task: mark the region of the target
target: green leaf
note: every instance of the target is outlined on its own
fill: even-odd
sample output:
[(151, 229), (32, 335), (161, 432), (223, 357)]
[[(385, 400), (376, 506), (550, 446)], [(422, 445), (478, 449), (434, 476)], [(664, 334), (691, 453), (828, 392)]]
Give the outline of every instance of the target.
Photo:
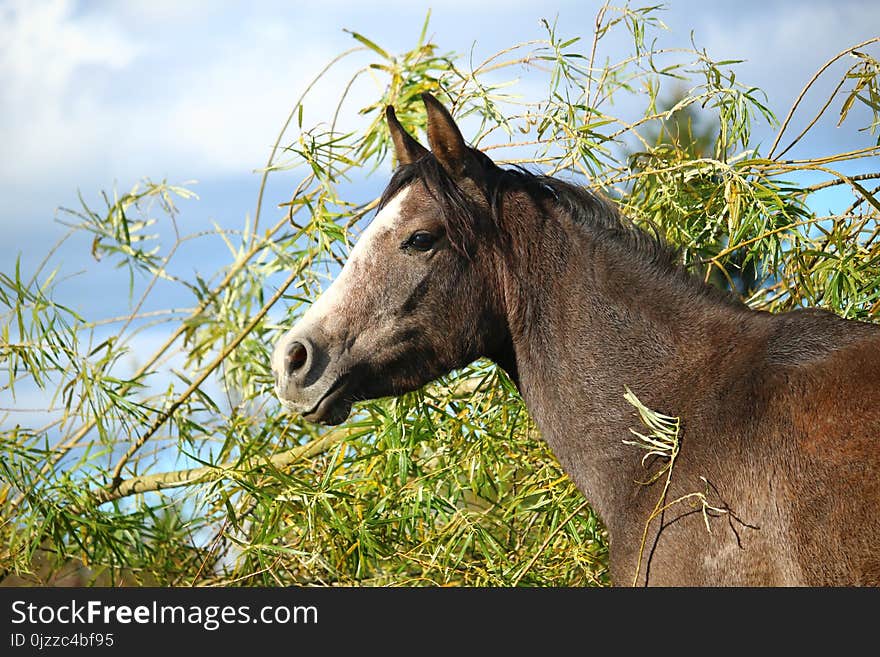
[(384, 50), (377, 45), (375, 43), (359, 33), (345, 29), (344, 31), (349, 33), (358, 41), (385, 59), (390, 60), (391, 56)]

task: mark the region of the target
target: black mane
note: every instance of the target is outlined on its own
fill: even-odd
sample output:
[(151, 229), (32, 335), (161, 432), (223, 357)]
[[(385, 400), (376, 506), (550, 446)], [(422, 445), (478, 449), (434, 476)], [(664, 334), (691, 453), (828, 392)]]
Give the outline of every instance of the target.
[(405, 187), (419, 179), (440, 205), (451, 243), (461, 252), (470, 255), (482, 231), (493, 228), (503, 231), (505, 220), (502, 200), (509, 192), (524, 192), (539, 206), (550, 204), (559, 208), (575, 223), (583, 227), (600, 243), (619, 245), (633, 259), (677, 280), (691, 292), (709, 296), (733, 305), (742, 306), (742, 302), (731, 293), (707, 284), (681, 266), (681, 251), (670, 246), (662, 239), (656, 226), (651, 225), (652, 233), (641, 229), (620, 212), (612, 201), (586, 187), (573, 184), (551, 176), (534, 173), (522, 167), (502, 168), (477, 149), (469, 149), (472, 156), (466, 173), (477, 182), (485, 195), (486, 204), (479, 204), (463, 190), (430, 153), (416, 161), (397, 167), (380, 200), (379, 209)]

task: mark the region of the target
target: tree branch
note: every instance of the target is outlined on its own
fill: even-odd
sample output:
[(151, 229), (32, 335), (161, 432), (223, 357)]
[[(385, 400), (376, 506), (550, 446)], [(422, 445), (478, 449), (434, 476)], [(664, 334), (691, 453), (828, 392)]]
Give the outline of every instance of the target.
[(768, 158), (772, 159), (774, 153), (796, 110), (805, 96), (807, 92), (821, 75), (835, 62), (851, 52), (864, 47), (873, 43), (880, 42), (880, 37), (875, 37), (845, 49), (826, 62), (813, 76), (804, 87), (792, 106), (789, 111), (772, 145), (768, 154)]
[(122, 471), (125, 465), (130, 459), (145, 443), (199, 387), (207, 378), (251, 332), (292, 283), (298, 278), (307, 265), (311, 264), (311, 258), (303, 258), (298, 265), (242, 331), (233, 339), (201, 373), (183, 393), (165, 410), (160, 413), (153, 422), (149, 429), (130, 446), (126, 453), (122, 456), (114, 469), (112, 476), (113, 485), (120, 483)]
[[(101, 504), (133, 495), (163, 490), (229, 478), (241, 467), (241, 460), (213, 466), (206, 466), (177, 471), (159, 473), (130, 478), (95, 492), (94, 497), (97, 504)], [(275, 455), (269, 458), (266, 463), (277, 469), (285, 468), (304, 458), (309, 458), (325, 452), (337, 444), (349, 438), (357, 432), (352, 426), (333, 430), (308, 443)]]
[(845, 179), (838, 178), (809, 186), (803, 188), (803, 192), (810, 193), (829, 187), (844, 184), (849, 184), (853, 181), (858, 181), (875, 179), (880, 178), (880, 172), (873, 173), (869, 173), (853, 175)]
[[(222, 464), (140, 476), (112, 483), (106, 488), (98, 490), (94, 495), (98, 504), (137, 494), (174, 488), (226, 478), (240, 467), (240, 461), (233, 461)], [(280, 469), (291, 465), (302, 458), (308, 458), (324, 452), (340, 442), (360, 433), (358, 426), (343, 426), (329, 432), (309, 443), (270, 457), (267, 461), (274, 467)], [(477, 392), (485, 390), (488, 379), (484, 377), (474, 377), (454, 382), (451, 386), (437, 386), (438, 392), (445, 393), (451, 398), (469, 397)]]

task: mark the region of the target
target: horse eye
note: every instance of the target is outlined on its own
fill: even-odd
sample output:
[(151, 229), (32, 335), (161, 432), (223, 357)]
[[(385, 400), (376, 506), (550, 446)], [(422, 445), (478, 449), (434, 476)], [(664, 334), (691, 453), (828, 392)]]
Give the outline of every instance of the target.
[(417, 231), (410, 236), (405, 242), (404, 246), (413, 248), (413, 249), (424, 252), (430, 250), (435, 243), (437, 238), (431, 233), (424, 231)]

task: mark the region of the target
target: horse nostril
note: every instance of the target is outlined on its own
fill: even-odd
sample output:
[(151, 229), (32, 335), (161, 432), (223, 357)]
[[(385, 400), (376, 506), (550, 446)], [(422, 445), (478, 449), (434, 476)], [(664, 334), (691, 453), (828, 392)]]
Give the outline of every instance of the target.
[(292, 376), (305, 365), (308, 359), (308, 351), (305, 345), (298, 341), (293, 341), (287, 349), (286, 360), (287, 376)]

